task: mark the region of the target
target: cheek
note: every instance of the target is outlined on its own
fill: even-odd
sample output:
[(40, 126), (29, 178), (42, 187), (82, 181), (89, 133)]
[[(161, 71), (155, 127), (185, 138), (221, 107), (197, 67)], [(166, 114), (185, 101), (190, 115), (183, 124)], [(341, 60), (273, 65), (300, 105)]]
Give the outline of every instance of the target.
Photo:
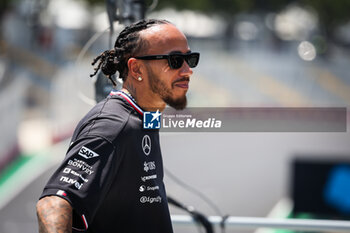
[(177, 77), (178, 77), (176, 70), (172, 69), (168, 66), (166, 67), (164, 67), (159, 74), (159, 76), (163, 83), (165, 83), (167, 86), (172, 88), (173, 87), (173, 83), (175, 82)]
[(159, 81), (160, 81), (165, 88), (169, 90), (173, 89), (173, 84), (172, 80), (168, 77), (164, 76), (161, 76)]
[(161, 76), (162, 74), (171, 73), (172, 69), (166, 64), (167, 65), (162, 66), (161, 73), (162, 71)]

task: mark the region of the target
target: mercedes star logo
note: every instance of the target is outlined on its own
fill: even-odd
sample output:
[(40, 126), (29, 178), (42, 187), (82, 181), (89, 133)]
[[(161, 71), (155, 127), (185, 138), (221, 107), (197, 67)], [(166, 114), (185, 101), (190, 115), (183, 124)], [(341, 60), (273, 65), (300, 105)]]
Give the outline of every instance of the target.
[(151, 140), (149, 136), (147, 135), (145, 135), (142, 140), (142, 148), (145, 155), (149, 155), (151, 151)]

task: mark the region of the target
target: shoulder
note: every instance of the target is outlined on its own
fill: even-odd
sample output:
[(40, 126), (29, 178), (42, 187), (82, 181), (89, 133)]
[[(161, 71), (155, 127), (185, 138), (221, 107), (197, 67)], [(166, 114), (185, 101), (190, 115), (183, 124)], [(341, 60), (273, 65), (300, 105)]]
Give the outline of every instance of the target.
[(73, 137), (73, 141), (81, 137), (96, 136), (102, 137), (111, 142), (118, 136), (128, 122), (132, 113), (132, 109), (129, 108), (122, 99), (114, 97), (110, 98), (107, 98), (95, 105), (85, 116), (79, 123), (75, 131)]

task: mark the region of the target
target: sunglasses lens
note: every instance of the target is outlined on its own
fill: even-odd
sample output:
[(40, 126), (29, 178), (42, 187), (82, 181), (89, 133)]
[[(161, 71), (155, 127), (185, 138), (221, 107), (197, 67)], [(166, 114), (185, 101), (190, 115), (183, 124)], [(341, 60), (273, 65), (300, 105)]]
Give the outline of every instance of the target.
[(184, 58), (182, 56), (176, 55), (170, 55), (169, 58), (170, 67), (174, 69), (179, 69), (182, 65), (184, 61)]
[(199, 54), (191, 54), (187, 56), (186, 61), (188, 63), (189, 67), (193, 68), (196, 67), (199, 61)]
[(184, 61), (185, 59), (190, 68), (193, 68), (197, 66), (199, 61), (199, 53), (191, 53), (189, 54), (173, 55), (169, 55), (168, 62), (169, 60), (169, 66), (173, 69), (178, 69), (182, 67)]

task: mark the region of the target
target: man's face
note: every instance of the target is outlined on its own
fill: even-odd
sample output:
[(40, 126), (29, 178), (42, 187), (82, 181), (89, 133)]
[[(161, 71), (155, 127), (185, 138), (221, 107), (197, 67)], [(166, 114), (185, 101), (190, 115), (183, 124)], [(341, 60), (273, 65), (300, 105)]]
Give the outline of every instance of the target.
[[(183, 64), (179, 69), (174, 69), (170, 68), (167, 59), (163, 59), (161, 60), (156, 60), (144, 61), (147, 72), (147, 77), (150, 89), (155, 98), (159, 98), (170, 106), (176, 109), (182, 109), (186, 107), (187, 102), (186, 95), (189, 85), (190, 77), (193, 72), (185, 60)], [(142, 36), (149, 43), (147, 52), (141, 55), (163, 55), (173, 53), (182, 53), (184, 54), (190, 51), (186, 37), (174, 26), (170, 24), (164, 24), (155, 26), (143, 31)]]

